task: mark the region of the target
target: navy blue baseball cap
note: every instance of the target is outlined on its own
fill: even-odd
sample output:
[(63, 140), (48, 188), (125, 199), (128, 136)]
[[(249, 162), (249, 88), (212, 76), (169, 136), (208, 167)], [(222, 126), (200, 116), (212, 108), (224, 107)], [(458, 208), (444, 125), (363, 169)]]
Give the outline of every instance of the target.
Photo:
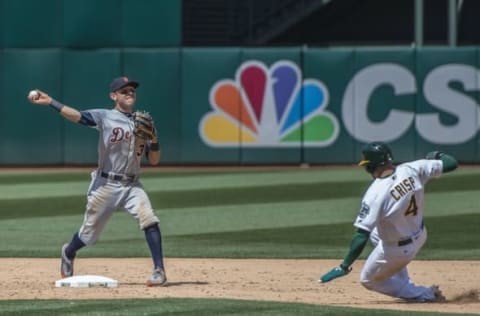
[(114, 92), (126, 86), (132, 86), (136, 89), (139, 85), (139, 83), (135, 81), (131, 80), (127, 77), (123, 76), (125, 77), (120, 77), (116, 78), (111, 82), (110, 87), (110, 92)]

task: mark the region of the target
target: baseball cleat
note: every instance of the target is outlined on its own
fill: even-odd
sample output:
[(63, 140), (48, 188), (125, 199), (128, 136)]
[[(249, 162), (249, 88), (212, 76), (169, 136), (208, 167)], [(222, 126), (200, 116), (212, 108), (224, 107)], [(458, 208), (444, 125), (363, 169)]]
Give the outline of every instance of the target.
[(444, 303), (447, 301), (445, 297), (440, 290), (438, 285), (433, 285), (428, 288), (432, 292), (428, 293), (423, 293), (425, 294), (421, 296), (416, 298), (411, 298), (405, 299), (407, 302), (412, 303)]
[(167, 283), (167, 278), (165, 273), (163, 269), (159, 268), (155, 268), (157, 269), (154, 269), (152, 274), (150, 278), (146, 281), (146, 285), (149, 287), (156, 286), (165, 286)]
[(61, 274), (62, 278), (71, 277), (73, 274), (73, 259), (69, 259), (66, 255), (65, 250), (67, 248), (68, 244), (64, 244), (62, 247), (61, 252)]
[(434, 298), (430, 300), (427, 300), (427, 302), (446, 302), (446, 298), (445, 297), (442, 293), (438, 285), (432, 285), (430, 288), (432, 291), (434, 295)]

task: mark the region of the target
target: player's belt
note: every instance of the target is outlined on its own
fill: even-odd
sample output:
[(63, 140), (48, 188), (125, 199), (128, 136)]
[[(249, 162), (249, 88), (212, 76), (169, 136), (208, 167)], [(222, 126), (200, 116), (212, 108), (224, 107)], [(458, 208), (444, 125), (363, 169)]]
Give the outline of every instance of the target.
[(424, 228), (424, 223), (422, 222), (421, 224), (421, 228), (419, 232), (418, 234), (417, 232), (417, 236), (412, 238), (413, 237), (407, 238), (409, 239), (402, 240), (398, 242), (398, 246), (404, 246), (410, 244), (419, 237), (421, 231), (422, 232)]
[(104, 178), (117, 181), (124, 181), (131, 182), (136, 180), (138, 176), (134, 175), (123, 175), (110, 173), (102, 172), (99, 174)]

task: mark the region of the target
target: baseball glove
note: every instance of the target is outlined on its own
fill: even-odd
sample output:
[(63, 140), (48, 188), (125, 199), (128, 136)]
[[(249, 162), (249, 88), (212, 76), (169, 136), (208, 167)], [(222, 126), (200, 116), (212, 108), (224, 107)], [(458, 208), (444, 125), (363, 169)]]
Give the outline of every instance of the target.
[(152, 140), (156, 133), (153, 119), (149, 113), (144, 111), (137, 111), (133, 113), (134, 123), (134, 130), (133, 132), (135, 136), (141, 138), (145, 140)]

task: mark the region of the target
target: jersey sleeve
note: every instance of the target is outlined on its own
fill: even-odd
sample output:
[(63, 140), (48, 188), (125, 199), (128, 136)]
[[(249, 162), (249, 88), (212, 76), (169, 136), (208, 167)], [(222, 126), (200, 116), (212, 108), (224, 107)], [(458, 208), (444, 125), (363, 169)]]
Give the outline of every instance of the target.
[(90, 110), (80, 111), (81, 117), (79, 122), (77, 123), (94, 128), (99, 129), (99, 126), (101, 126), (106, 114), (105, 115), (106, 111), (101, 109), (94, 109)]
[(355, 227), (371, 232), (376, 227), (379, 216), (379, 213), (381, 209), (380, 203), (375, 194), (374, 190), (370, 187), (367, 191), (362, 201), (361, 207), (354, 224)]
[(426, 183), (430, 178), (435, 177), (439, 177), (442, 173), (443, 168), (443, 164), (441, 160), (432, 160), (422, 159), (406, 164), (417, 171), (422, 182), (422, 183)]

